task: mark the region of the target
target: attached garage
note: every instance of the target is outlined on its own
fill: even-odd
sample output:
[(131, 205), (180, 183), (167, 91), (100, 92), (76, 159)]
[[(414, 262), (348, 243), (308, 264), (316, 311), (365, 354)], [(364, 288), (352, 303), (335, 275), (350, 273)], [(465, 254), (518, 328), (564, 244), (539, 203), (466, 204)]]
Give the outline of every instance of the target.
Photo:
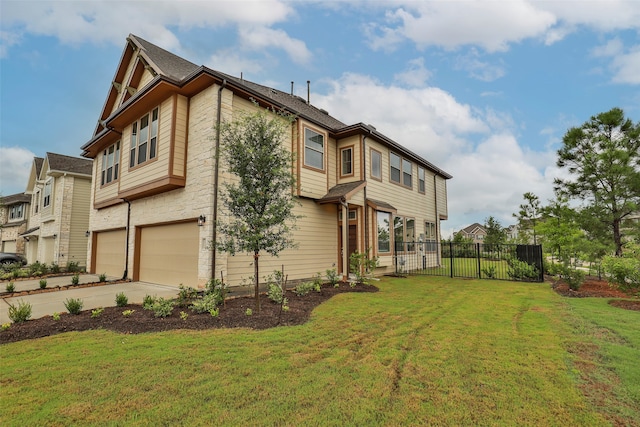
[(126, 229), (102, 232), (96, 232), (95, 249), (95, 255), (94, 272), (97, 274), (106, 274), (107, 276), (122, 277), (125, 269), (126, 235)]
[(139, 261), (138, 266), (138, 280), (148, 282), (176, 286), (181, 284), (185, 286), (196, 287), (198, 283), (199, 229), (195, 221), (175, 224), (145, 227), (137, 229), (139, 240), (137, 251)]
[(16, 253), (17, 249), (16, 241), (14, 240), (12, 241), (4, 241), (2, 245), (2, 252), (12, 253)]

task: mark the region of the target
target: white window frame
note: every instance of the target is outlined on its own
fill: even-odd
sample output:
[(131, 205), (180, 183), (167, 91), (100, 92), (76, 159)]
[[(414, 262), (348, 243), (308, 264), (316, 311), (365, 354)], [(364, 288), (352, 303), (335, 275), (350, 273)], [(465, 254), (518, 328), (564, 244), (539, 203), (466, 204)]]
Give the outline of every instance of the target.
[[(370, 173), (371, 177), (378, 180), (382, 181), (382, 153), (372, 148), (370, 150), (370, 156), (371, 164)], [(376, 168), (374, 166), (377, 162), (377, 174), (374, 172)]]
[(24, 204), (14, 204), (16, 205), (12, 205), (9, 209), (9, 220), (14, 221), (20, 220), (20, 219), (24, 218)]
[[(391, 221), (392, 215), (390, 212), (380, 211), (376, 211), (376, 223), (377, 235), (376, 242), (377, 250), (378, 254), (391, 254)], [(380, 244), (381, 240), (380, 236), (381, 232), (385, 231), (380, 228), (381, 220), (384, 225), (384, 219), (387, 219), (386, 226), (386, 249), (383, 246), (382, 250)]]
[(51, 204), (52, 187), (52, 179), (50, 179), (45, 182), (43, 192), (43, 209), (49, 207)]
[(419, 193), (425, 194), (426, 193), (425, 174), (425, 169), (419, 166), (418, 169), (418, 182), (419, 184), (418, 189)]
[(157, 158), (158, 129), (159, 113), (159, 107), (156, 107), (132, 124), (131, 138), (130, 143), (130, 154), (129, 167), (132, 168)]
[[(354, 176), (353, 159), (353, 152), (354, 154), (353, 146), (348, 147), (340, 148), (341, 169), (341, 177), (348, 176)], [(348, 156), (349, 158), (345, 161), (345, 154), (349, 152)], [(348, 166), (348, 171), (347, 169)]]
[(120, 145), (120, 141), (113, 144), (103, 151), (101, 174), (101, 185), (103, 186), (118, 180), (119, 176)]
[[(390, 174), (389, 179), (393, 182), (402, 185), (402, 157), (390, 151), (389, 157), (390, 165)], [(397, 176), (397, 179), (394, 178)]]
[[(314, 130), (309, 128), (304, 127), (304, 166), (315, 169), (324, 171), (325, 167), (325, 135)], [(313, 164), (311, 153), (314, 153), (320, 156), (320, 164)], [(322, 149), (323, 150), (319, 150), (316, 146), (312, 145), (308, 145), (309, 140), (315, 144), (321, 145)], [(315, 141), (312, 139), (320, 137), (321, 142)]]

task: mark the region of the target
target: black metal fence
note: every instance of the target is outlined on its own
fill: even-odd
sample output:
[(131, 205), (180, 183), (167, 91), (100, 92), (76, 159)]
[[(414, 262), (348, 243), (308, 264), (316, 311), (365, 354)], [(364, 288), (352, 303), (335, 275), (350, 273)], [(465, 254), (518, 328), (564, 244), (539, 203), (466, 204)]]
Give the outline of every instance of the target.
[(539, 282), (543, 282), (543, 258), (541, 245), (521, 245), (509, 244), (491, 245), (476, 243), (440, 243), (431, 241), (429, 242), (398, 242), (394, 249), (394, 263), (396, 274), (403, 275), (427, 275), (487, 279)]

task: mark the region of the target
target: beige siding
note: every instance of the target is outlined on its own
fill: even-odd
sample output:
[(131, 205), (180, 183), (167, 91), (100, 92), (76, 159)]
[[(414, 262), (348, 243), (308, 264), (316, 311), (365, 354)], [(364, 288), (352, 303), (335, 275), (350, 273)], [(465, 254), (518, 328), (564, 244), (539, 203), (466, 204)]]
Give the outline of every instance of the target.
[[(360, 136), (353, 136), (338, 141), (337, 148), (334, 153), (336, 173), (339, 179), (338, 183), (344, 183), (362, 180), (361, 168), (362, 154), (361, 156)], [(346, 147), (351, 147), (353, 154), (352, 163), (353, 161), (353, 176), (349, 176), (341, 177), (342, 161), (340, 150)]]
[[(94, 159), (93, 164), (94, 164), (92, 185), (94, 188), (94, 203), (98, 204), (107, 200), (117, 198), (119, 185), (119, 181), (115, 181), (105, 186), (101, 186), (101, 177), (103, 157), (102, 152)], [(123, 166), (121, 160), (119, 168), (120, 174), (122, 173)], [(120, 158), (123, 158), (122, 148)]]
[(123, 81), (121, 90), (119, 91), (117, 99), (109, 115), (111, 114), (121, 106), (123, 100), (124, 94), (128, 92), (125, 87), (128, 82), (130, 81), (130, 77), (137, 59), (137, 55), (133, 55), (130, 62), (127, 66), (127, 69)]
[(156, 159), (130, 169), (129, 164), (131, 145), (131, 125), (127, 126), (123, 132), (122, 141), (123, 152), (122, 157), (122, 164), (120, 182), (120, 191), (125, 191), (153, 181), (163, 177), (168, 176), (170, 155), (171, 131), (173, 107), (173, 98), (170, 98), (161, 103), (160, 108), (159, 129), (157, 154)]
[(87, 263), (87, 246), (88, 238), (85, 233), (89, 227), (89, 218), (90, 180), (86, 179), (74, 178), (71, 212), (69, 240), (68, 261), (72, 261), (76, 262), (81, 266), (86, 267)]
[[(309, 200), (301, 200), (302, 205), (296, 209), (296, 214), (304, 216), (297, 221), (297, 229), (294, 233), (294, 238), (298, 245), (296, 249), (288, 249), (282, 252), (278, 258), (262, 253), (259, 259), (260, 281), (265, 276), (272, 274), (274, 270), (280, 270), (284, 264), (285, 273), (290, 281), (310, 278), (319, 272), (324, 276), (326, 269), (337, 268), (338, 256), (338, 238), (337, 211), (335, 205), (319, 205)], [(253, 255), (238, 254), (228, 258), (227, 269), (225, 273), (226, 281), (232, 286), (241, 285), (243, 279), (250, 280), (253, 275)]]
[(448, 216), (447, 192), (447, 184), (445, 179), (441, 178), (437, 178), (437, 186), (438, 204), (438, 208), (439, 214), (444, 216)]
[(187, 131), (188, 101), (186, 97), (182, 96), (178, 96), (176, 106), (176, 118), (174, 134), (175, 136), (173, 154), (173, 174), (179, 176), (184, 176), (185, 172), (186, 147), (187, 141)]
[(148, 84), (154, 78), (152, 74), (151, 74), (149, 70), (145, 69), (145, 71), (144, 71), (137, 89), (139, 90)]

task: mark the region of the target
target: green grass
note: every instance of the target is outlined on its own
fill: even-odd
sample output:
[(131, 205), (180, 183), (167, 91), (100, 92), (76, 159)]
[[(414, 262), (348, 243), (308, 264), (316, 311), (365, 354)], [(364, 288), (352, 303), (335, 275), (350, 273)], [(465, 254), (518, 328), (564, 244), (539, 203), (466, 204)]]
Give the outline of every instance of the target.
[[(241, 330), (181, 331), (129, 336), (105, 331), (70, 333), (0, 347), (0, 425), (8, 425), (368, 425), (516, 425), (523, 426), (610, 425), (611, 416), (628, 425), (638, 425), (640, 402), (638, 395), (640, 313), (623, 312), (599, 300), (566, 301), (551, 291), (548, 285), (485, 280), (464, 280), (435, 277), (415, 277), (377, 281), (381, 291), (373, 294), (341, 294), (317, 308), (308, 324), (261, 331)], [(596, 376), (612, 392), (604, 408), (585, 397), (589, 378)], [(582, 370), (588, 360), (601, 364), (606, 376), (597, 371)]]

